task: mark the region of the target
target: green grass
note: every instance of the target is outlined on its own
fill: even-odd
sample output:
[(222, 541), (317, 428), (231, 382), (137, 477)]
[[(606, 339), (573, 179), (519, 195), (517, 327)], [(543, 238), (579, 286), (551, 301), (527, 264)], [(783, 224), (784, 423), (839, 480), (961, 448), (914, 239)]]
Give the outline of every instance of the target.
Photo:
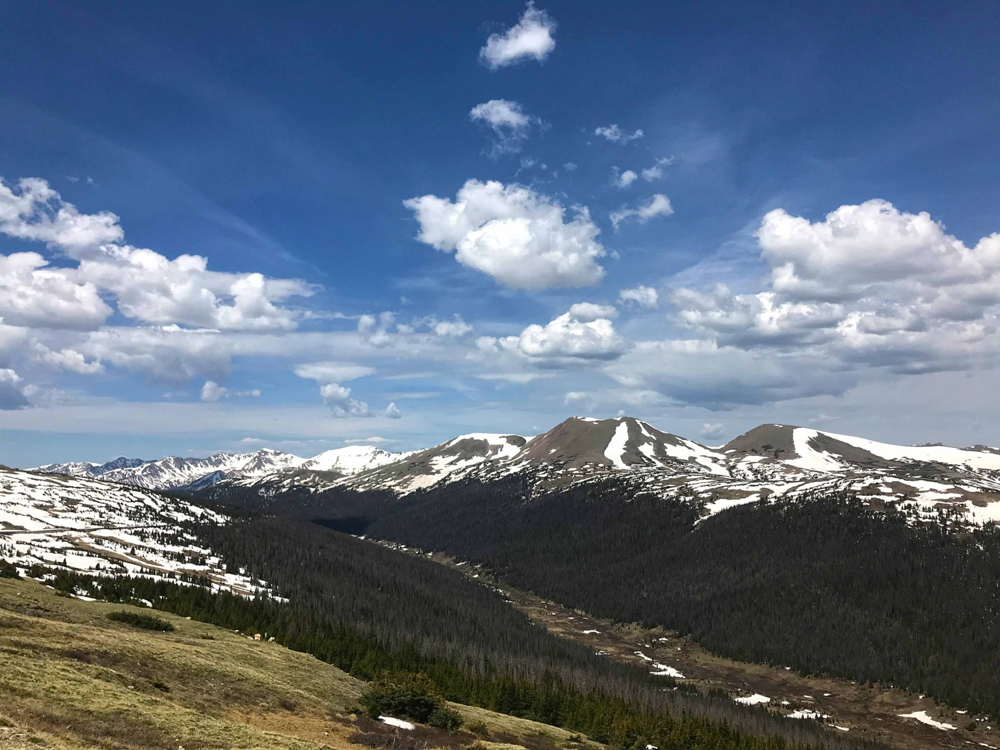
[[(366, 684), (312, 657), (216, 627), (159, 612), (155, 615), (174, 630), (127, 628), (107, 617), (121, 611), (138, 618), (150, 618), (149, 610), (64, 597), (32, 580), (0, 579), (0, 748), (45, 747), (74, 750), (78, 748), (176, 750), (284, 749), (303, 750), (326, 747), (342, 750), (364, 750), (347, 740), (359, 731), (353, 715)], [(517, 718), (452, 704), (467, 724), (482, 722), (494, 736), (513, 736), (534, 749), (541, 739), (547, 747), (574, 747), (569, 732)], [(476, 738), (470, 732), (449, 735), (429, 729), (428, 747), (470, 745)]]

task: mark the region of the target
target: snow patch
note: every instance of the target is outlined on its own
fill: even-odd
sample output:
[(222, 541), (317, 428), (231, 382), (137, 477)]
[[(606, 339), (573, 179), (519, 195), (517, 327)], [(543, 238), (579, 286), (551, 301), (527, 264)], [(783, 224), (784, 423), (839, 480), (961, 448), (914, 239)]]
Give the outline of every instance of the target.
[(958, 728), (949, 724), (936, 721), (929, 716), (926, 711), (915, 711), (911, 713), (898, 715), (902, 718), (911, 718), (940, 730), (947, 731), (954, 730)]

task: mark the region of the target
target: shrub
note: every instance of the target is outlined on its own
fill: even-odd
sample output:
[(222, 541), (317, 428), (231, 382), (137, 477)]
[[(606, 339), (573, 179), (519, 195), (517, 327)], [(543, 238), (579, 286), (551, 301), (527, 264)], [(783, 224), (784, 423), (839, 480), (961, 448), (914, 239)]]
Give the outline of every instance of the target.
[(477, 736), (483, 738), (489, 736), (489, 730), (486, 724), (482, 721), (477, 721), (472, 723), (467, 727), (468, 731)]
[(457, 712), (442, 705), (432, 711), (427, 720), (428, 725), (438, 728), (448, 730), (457, 730), (462, 724), (462, 718)]
[(174, 626), (170, 623), (158, 617), (123, 610), (109, 613), (105, 616), (109, 620), (126, 624), (143, 629), (167, 632), (175, 630)]
[(370, 683), (367, 691), (361, 696), (360, 701), (366, 713), (374, 719), (382, 715), (408, 719), (446, 729), (457, 729), (461, 724), (461, 718), (457, 713), (447, 708), (443, 698), (432, 681), (423, 673), (381, 671)]
[(0, 578), (10, 578), (19, 579), (20, 577), (16, 566), (6, 560), (0, 559)]

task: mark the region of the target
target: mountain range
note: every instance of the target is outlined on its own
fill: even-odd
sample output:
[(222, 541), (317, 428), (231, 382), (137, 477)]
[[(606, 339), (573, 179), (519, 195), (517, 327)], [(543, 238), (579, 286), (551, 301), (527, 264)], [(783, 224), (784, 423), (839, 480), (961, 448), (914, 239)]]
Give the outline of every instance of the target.
[(536, 489), (546, 490), (615, 476), (663, 496), (694, 498), (707, 515), (772, 496), (793, 497), (815, 492), (850, 491), (878, 503), (902, 501), (918, 514), (937, 515), (943, 512), (973, 523), (1000, 520), (1000, 451), (982, 446), (963, 449), (938, 445), (900, 446), (798, 426), (763, 424), (721, 446), (712, 447), (660, 430), (640, 419), (572, 417), (538, 436), (483, 433), (465, 434), (424, 450), (396, 454), (371, 446), (348, 446), (305, 458), (268, 449), (242, 454), (221, 453), (205, 458), (170, 457), (155, 461), (119, 458), (104, 464), (75, 463), (42, 465), (36, 471), (88, 477), (147, 488), (201, 492), (218, 496), (237, 491), (254, 493), (274, 499), (291, 492), (318, 492), (338, 487), (360, 490), (386, 490), (402, 496), (446, 482), (472, 478), (486, 481), (512, 475), (526, 475)]

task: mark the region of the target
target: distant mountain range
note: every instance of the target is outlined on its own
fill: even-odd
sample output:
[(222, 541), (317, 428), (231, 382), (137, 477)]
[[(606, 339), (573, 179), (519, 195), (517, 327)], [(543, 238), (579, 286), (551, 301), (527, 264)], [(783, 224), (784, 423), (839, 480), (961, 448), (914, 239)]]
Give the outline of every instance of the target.
[(446, 482), (469, 478), (488, 480), (523, 472), (539, 490), (615, 476), (662, 495), (693, 498), (709, 514), (772, 496), (799, 496), (815, 492), (850, 491), (876, 502), (905, 501), (922, 514), (950, 513), (975, 523), (1000, 519), (1000, 450), (981, 446), (964, 450), (939, 445), (899, 446), (807, 428), (773, 424), (759, 426), (722, 446), (712, 447), (659, 430), (637, 418), (597, 419), (573, 416), (538, 437), (473, 432), (421, 451), (393, 453), (371, 446), (353, 446), (331, 450), (309, 459), (268, 449), (244, 454), (220, 453), (207, 458), (170, 457), (157, 461), (119, 458), (105, 464), (76, 463), (43, 465), (35, 471), (83, 476), (147, 488), (202, 492), (218, 496), (234, 492), (254, 492), (278, 501), (286, 492), (318, 492), (335, 487), (387, 490), (402, 496)]

